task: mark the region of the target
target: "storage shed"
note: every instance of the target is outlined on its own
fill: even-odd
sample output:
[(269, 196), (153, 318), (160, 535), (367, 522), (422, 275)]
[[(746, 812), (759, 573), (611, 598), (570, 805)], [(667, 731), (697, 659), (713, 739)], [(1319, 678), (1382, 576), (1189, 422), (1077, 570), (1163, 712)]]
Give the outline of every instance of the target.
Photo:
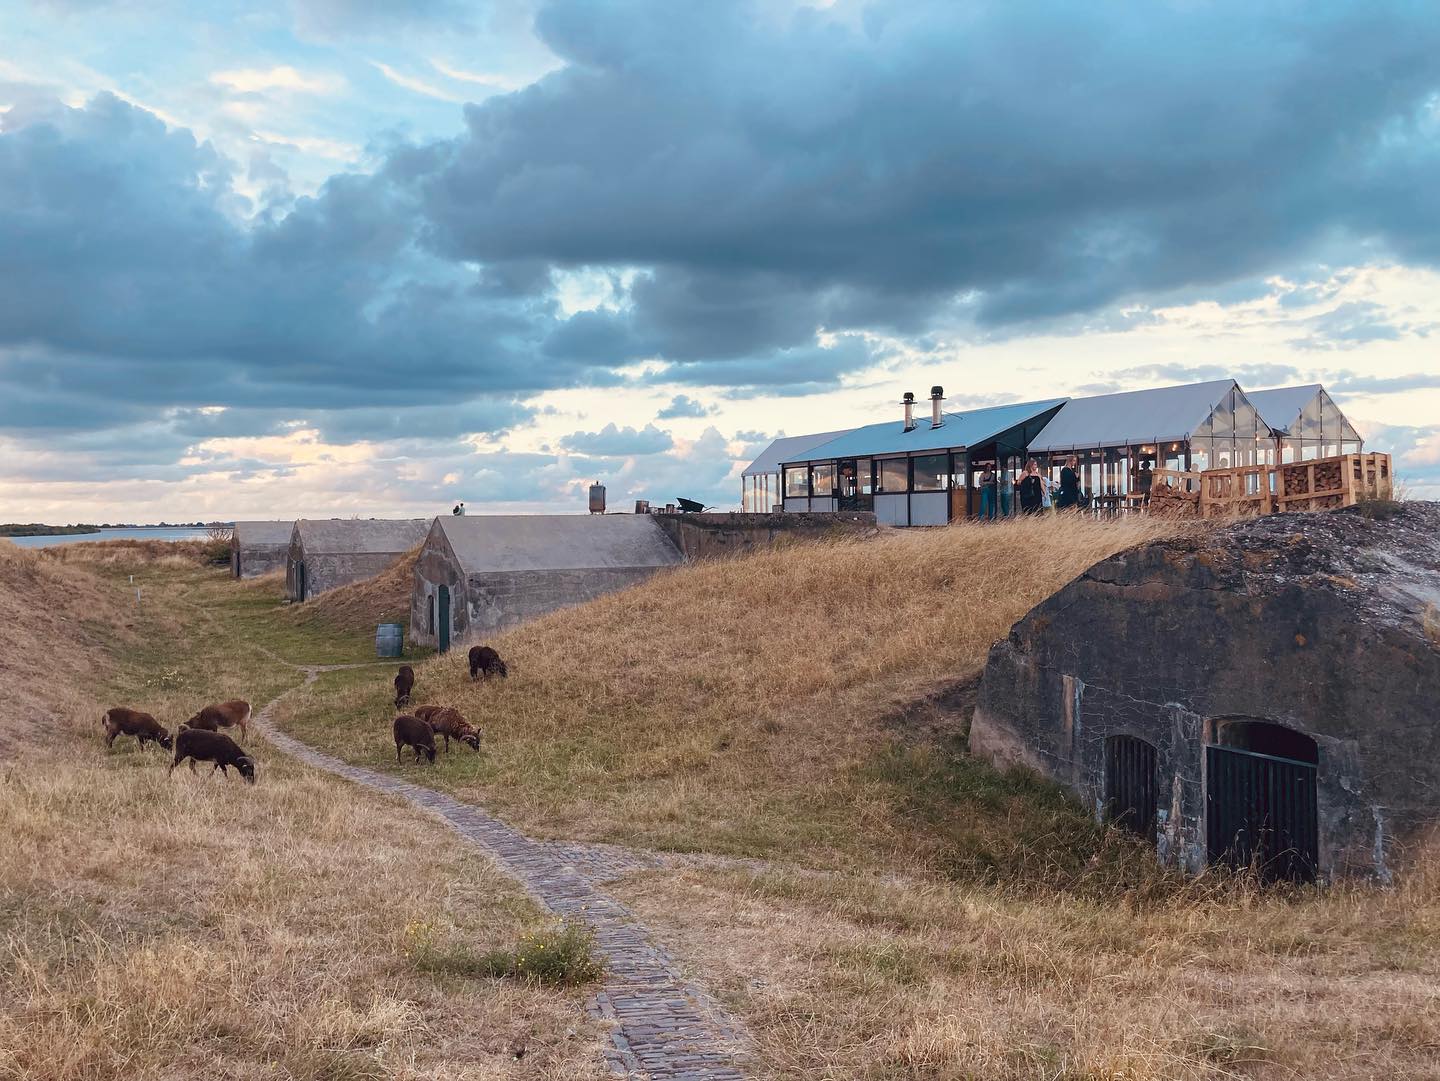
[(1440, 596), (1440, 503), (1404, 503), (1383, 520), (1371, 520), (1352, 510), (1320, 515), (1282, 514), (1247, 520), (1218, 532), (1159, 541), (1104, 559), (1033, 610), (990, 650), (970, 731), (971, 751), (998, 763), (1024, 763), (1072, 789), (1099, 817), (1124, 825), (1154, 844), (1160, 860), (1197, 872), (1212, 864), (1255, 868), (1266, 878), (1305, 880), (1355, 874), (1387, 879), (1402, 847), (1440, 819), (1440, 650), (1431, 620)]
[(238, 578), (251, 578), (285, 567), (294, 521), (239, 521), (234, 524), (231, 539), (231, 574)]
[(375, 576), (424, 539), (429, 525), (428, 520), (339, 519), (303, 520), (294, 523), (287, 555), (287, 594), (292, 601), (303, 601), (330, 589)]
[(429, 529), (415, 567), (411, 617), (411, 641), (443, 650), (466, 640), (642, 582), (660, 570), (683, 562), (683, 556), (650, 515), (618, 515), (439, 516)]
[(905, 414), (894, 421), (857, 428), (801, 452), (782, 455), (784, 511), (795, 512), (873, 511), (879, 523), (898, 526), (944, 525), (954, 519), (980, 513), (976, 478), (989, 466), (1021, 469), (1025, 447), (1068, 401), (1060, 398), (952, 412), (942, 410), (943, 391), (936, 386), (931, 393), (929, 416), (917, 420), (913, 415), (914, 398), (904, 401)]
[(742, 511), (752, 513), (768, 513), (780, 504), (780, 466), (784, 460), (800, 458), (810, 448), (829, 441), (852, 430), (842, 429), (835, 431), (777, 438), (742, 472)]
[(1248, 392), (1249, 399), (1275, 434), (1278, 458), (1274, 465), (1363, 452), (1364, 440), (1321, 384), (1306, 385)]

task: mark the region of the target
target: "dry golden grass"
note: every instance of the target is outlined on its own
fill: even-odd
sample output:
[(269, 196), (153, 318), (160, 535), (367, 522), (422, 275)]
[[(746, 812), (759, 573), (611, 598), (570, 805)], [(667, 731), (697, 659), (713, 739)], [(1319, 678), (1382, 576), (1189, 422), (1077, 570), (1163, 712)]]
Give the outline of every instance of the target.
[[(958, 525), (945, 530), (894, 532), (874, 540), (798, 544), (736, 560), (690, 565), (658, 576), (642, 586), (527, 624), (493, 640), (510, 667), (510, 679), (471, 683), (463, 648), (418, 666), (415, 701), (453, 705), (487, 730), (483, 756), (451, 755), (433, 779), (544, 834), (753, 855), (804, 854), (814, 862), (834, 862), (859, 848), (906, 865), (933, 854), (932, 840), (913, 829), (896, 803), (890, 750), (898, 730), (886, 720), (934, 689), (977, 674), (991, 644), (1032, 606), (1105, 555), (1180, 528), (1164, 522), (1037, 518), (996, 526)], [(305, 737), (372, 765), (394, 760), (388, 729), (389, 673), (362, 683), (335, 681), (296, 701), (281, 719)]]
[(0, 669), (26, 723), (5, 712), (14, 755), (0, 754), (0, 1077), (96, 1081), (144, 1079), (598, 1078), (597, 1035), (580, 1010), (582, 993), (432, 976), (406, 955), (406, 926), (421, 922), (439, 939), (503, 948), (546, 922), (518, 888), (434, 821), (408, 807), (301, 768), (252, 738), (260, 782), (252, 787), (182, 770), (168, 778), (164, 755), (123, 738), (107, 753), (98, 726), (104, 706), (121, 702), (151, 710), (172, 726), (202, 702), (236, 694), (261, 703), (298, 677), (218, 629), (196, 605), (198, 570), (177, 567), (168, 551), (142, 569), (166, 577), (166, 605), (135, 604), (127, 585), (93, 576), (76, 561), (44, 559), (0, 544)]
[(377, 576), (328, 591), (302, 605), (292, 606), (290, 616), (300, 626), (317, 623), (337, 629), (373, 635), (377, 624), (384, 622), (400, 622), (408, 628), (414, 568), (420, 549), (418, 544)]
[(51, 546), (37, 550), (43, 559), (57, 563), (89, 565), (95, 567), (123, 569), (136, 568), (165, 568), (178, 569), (195, 567), (229, 565), (229, 546), (227, 541), (198, 540), (113, 539), (104, 541), (80, 542)]
[(1145, 906), (1059, 894), (1040, 898), (992, 888), (855, 875), (694, 871), (632, 880), (620, 894), (749, 1024), (771, 1076), (791, 1078), (983, 1078), (987, 1081), (1166, 1081), (1220, 1078), (1434, 1078), (1440, 1056), (1440, 876), (1431, 857), (1392, 892), (1356, 885), (1300, 895), (1200, 888)]

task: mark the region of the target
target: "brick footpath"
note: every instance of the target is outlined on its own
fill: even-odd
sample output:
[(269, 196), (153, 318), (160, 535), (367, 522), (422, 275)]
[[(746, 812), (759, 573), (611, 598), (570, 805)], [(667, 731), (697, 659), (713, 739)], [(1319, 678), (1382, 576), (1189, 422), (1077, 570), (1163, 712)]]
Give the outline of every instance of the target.
[[(615, 846), (533, 841), (482, 810), (437, 791), (388, 775), (348, 764), (277, 730), (270, 715), (284, 694), (262, 709), (252, 723), (277, 747), (305, 763), (406, 800), (438, 816), (520, 882), (541, 905), (569, 921), (584, 921), (594, 932), (607, 972), (601, 989), (588, 1008), (591, 1016), (611, 1022), (610, 1041), (604, 1052), (608, 1067), (617, 1076), (658, 1081), (745, 1081), (741, 1066), (750, 1047), (744, 1033), (713, 998), (681, 976), (674, 960), (625, 907), (596, 886), (634, 870), (662, 864), (662, 859)], [(348, 666), (298, 666), (312, 683), (320, 672)]]

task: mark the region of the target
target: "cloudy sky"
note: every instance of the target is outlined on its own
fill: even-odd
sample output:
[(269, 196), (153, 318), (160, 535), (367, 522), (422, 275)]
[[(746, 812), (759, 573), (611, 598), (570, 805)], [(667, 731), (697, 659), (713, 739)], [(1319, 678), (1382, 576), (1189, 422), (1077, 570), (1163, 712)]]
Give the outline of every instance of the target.
[(961, 0), (758, 0), (253, 0), (3, 0), (0, 4), (0, 520), (143, 520), (338, 514), (431, 514), (462, 498), (475, 510), (583, 510), (583, 485), (603, 479), (616, 502), (684, 496), (734, 506), (743, 465), (773, 438), (894, 416), (900, 392), (944, 384), (954, 406), (1233, 376), (1250, 388), (1321, 379), (1416, 493), (1440, 497), (1440, 6), (1432, 2), (1179, 0), (1140, 5)]

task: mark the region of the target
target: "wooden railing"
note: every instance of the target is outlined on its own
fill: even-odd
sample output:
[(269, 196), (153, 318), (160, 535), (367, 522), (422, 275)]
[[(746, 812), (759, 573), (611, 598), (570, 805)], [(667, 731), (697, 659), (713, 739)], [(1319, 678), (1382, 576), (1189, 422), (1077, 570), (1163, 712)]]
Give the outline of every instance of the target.
[(1162, 468), (1154, 469), (1149, 510), (1156, 516), (1209, 518), (1250, 516), (1289, 511), (1319, 511), (1354, 505), (1362, 500), (1394, 498), (1390, 455), (1382, 453), (1352, 454), (1272, 466), (1262, 465), (1207, 470), (1198, 472)]

